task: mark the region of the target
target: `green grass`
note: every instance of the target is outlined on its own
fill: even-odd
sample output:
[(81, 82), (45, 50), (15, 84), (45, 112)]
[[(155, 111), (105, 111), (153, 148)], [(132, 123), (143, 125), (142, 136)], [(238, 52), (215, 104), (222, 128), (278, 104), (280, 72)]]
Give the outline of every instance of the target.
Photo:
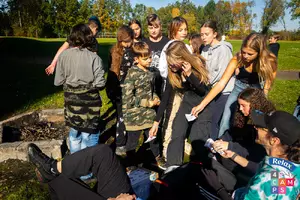
[[(54, 39), (39, 39), (29, 38), (7, 37), (0, 37), (0, 56), (1, 62), (0, 85), (0, 89), (2, 93), (0, 101), (0, 120), (4, 119), (15, 114), (28, 111), (49, 108), (63, 108), (63, 98), (62, 87), (53, 86), (54, 76), (46, 76), (44, 70), (50, 63), (56, 52), (65, 40), (64, 38)], [(273, 89), (270, 94), (270, 97), (279, 108), (291, 112), (295, 104), (300, 86), (298, 81), (276, 81)], [(292, 42), (280, 41), (281, 47), (279, 54), (279, 69), (300, 70), (300, 42)], [(99, 45), (99, 49), (98, 53), (103, 60), (106, 69), (108, 68), (107, 64), (108, 60), (109, 50), (116, 41), (114, 38), (106, 38), (104, 39), (98, 39)], [(103, 99), (103, 107), (101, 111), (103, 114), (111, 106), (104, 90), (100, 92)], [(241, 44), (241, 40), (230, 40), (233, 47), (233, 52), (237, 52)]]

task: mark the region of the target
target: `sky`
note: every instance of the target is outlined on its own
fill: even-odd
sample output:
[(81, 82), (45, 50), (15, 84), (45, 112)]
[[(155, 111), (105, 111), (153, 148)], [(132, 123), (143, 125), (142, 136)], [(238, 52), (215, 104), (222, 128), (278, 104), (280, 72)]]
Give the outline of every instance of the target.
[[(148, 1), (142, 0), (130, 0), (132, 7), (134, 7), (136, 3), (137, 4), (141, 4), (141, 3), (147, 6), (148, 7), (153, 7), (156, 9), (160, 9), (158, 8), (166, 6), (170, 3), (173, 3), (177, 1), (175, 0), (152, 0)], [(264, 1), (262, 0), (254, 0), (255, 4), (256, 5), (252, 8), (252, 12), (257, 14), (257, 16), (253, 21), (253, 29), (257, 31), (261, 30), (260, 29), (260, 21), (263, 11), (264, 5)], [(294, 30), (299, 28), (299, 20), (291, 20), (291, 15), (287, 9), (286, 11), (285, 18), (286, 26), (287, 30)], [(192, 1), (196, 6), (201, 5), (201, 6), (205, 6), (209, 0), (192, 0)], [(274, 31), (279, 31), (284, 29), (282, 24), (279, 22), (270, 28)], [(246, 0), (241, 0), (242, 2)], [(217, 0), (214, 1), (217, 2)]]

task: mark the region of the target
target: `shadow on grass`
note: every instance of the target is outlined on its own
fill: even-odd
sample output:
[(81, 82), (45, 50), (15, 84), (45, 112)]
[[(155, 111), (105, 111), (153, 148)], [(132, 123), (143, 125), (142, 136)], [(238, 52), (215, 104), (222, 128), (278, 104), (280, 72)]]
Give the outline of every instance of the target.
[[(62, 87), (55, 87), (53, 84), (54, 76), (47, 76), (44, 71), (46, 67), (50, 64), (58, 48), (63, 44), (64, 40), (54, 40), (40, 41), (40, 40), (25, 38), (0, 38), (0, 58), (1, 62), (0, 85), (1, 96), (0, 101), (0, 121), (12, 115), (19, 110), (25, 110), (26, 107), (38, 101), (44, 97), (58, 92), (62, 90)], [(112, 44), (110, 43), (100, 43), (98, 55), (101, 57), (104, 63), (105, 69), (107, 69), (107, 62), (109, 50)]]

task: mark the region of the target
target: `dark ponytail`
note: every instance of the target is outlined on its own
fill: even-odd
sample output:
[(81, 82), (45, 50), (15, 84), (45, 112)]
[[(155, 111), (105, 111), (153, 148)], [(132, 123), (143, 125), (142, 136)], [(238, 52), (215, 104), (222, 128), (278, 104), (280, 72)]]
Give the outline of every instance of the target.
[(285, 152), (289, 161), (300, 164), (300, 139), (298, 139), (294, 144), (290, 145), (284, 145)]

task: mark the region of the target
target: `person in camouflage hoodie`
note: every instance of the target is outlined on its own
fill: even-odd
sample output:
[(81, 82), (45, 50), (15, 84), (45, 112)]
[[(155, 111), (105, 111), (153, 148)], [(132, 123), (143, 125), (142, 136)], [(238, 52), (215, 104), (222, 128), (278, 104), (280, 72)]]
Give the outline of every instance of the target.
[[(134, 65), (129, 69), (126, 77), (122, 86), (122, 109), (124, 120), (125, 125), (127, 133), (126, 151), (130, 165), (136, 165), (135, 154), (135, 150), (138, 144), (139, 138), (142, 131), (148, 139), (149, 135), (149, 130), (152, 126), (156, 114), (154, 108), (154, 107), (159, 105), (160, 101), (159, 97), (155, 94), (152, 81), (153, 79), (153, 73), (148, 70), (148, 68), (151, 62), (151, 58), (149, 46), (143, 42), (138, 42), (133, 45), (134, 58), (136, 65)], [(155, 140), (150, 141), (150, 147), (153, 154), (158, 161), (160, 160), (159, 151), (159, 143)]]

